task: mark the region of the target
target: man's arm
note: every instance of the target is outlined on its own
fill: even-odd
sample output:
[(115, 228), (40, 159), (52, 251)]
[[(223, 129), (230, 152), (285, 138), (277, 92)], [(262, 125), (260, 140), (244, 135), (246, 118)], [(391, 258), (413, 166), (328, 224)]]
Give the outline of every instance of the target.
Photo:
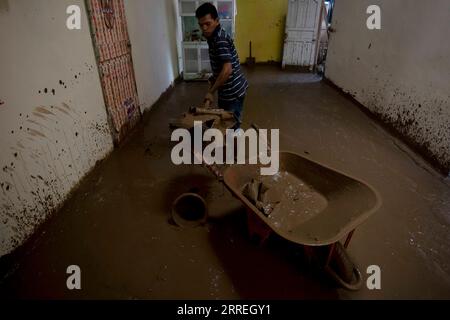
[(232, 66), (231, 62), (227, 62), (225, 63), (224, 63), (221, 71), (214, 83), (209, 89), (204, 101), (205, 105), (205, 106), (209, 107), (210, 103), (214, 101), (214, 94), (219, 88), (225, 84), (231, 75), (233, 70), (232, 71)]
[(232, 66), (231, 62), (225, 62), (223, 66), (221, 71), (218, 77), (213, 85), (209, 90), (209, 93), (214, 94), (219, 88), (225, 84), (231, 75), (232, 73)]

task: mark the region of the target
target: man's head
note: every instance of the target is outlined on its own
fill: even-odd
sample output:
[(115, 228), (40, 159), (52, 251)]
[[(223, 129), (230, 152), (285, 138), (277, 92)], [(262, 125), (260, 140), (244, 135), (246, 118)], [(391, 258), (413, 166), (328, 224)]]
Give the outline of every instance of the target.
[(219, 23), (218, 13), (216, 8), (213, 4), (209, 3), (203, 3), (196, 11), (196, 16), (201, 30), (202, 30), (204, 37), (208, 38), (212, 36)]

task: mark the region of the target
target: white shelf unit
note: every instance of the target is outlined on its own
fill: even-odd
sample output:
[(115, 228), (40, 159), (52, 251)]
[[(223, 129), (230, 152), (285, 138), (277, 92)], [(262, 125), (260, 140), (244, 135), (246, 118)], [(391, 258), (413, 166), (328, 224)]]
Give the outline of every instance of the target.
[(234, 39), (235, 31), (235, 26), (236, 4), (235, 0), (217, 0), (211, 1), (199, 0), (179, 0), (180, 23), (182, 32), (181, 43), (183, 70), (183, 78), (186, 80), (207, 80), (211, 75), (211, 70), (209, 58), (208, 45), (202, 35), (195, 16), (196, 9), (202, 4), (208, 2), (213, 3), (218, 10), (221, 25)]

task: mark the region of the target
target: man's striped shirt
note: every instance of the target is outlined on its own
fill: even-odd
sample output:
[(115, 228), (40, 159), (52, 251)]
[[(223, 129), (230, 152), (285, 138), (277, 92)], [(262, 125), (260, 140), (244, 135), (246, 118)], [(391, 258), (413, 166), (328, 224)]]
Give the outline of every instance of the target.
[(208, 39), (210, 61), (213, 73), (213, 79), (216, 80), (222, 70), (224, 64), (228, 62), (232, 63), (232, 74), (225, 84), (218, 89), (219, 100), (232, 101), (244, 96), (248, 87), (248, 83), (244, 76), (240, 66), (239, 58), (232, 39), (223, 28), (219, 25), (210, 39)]

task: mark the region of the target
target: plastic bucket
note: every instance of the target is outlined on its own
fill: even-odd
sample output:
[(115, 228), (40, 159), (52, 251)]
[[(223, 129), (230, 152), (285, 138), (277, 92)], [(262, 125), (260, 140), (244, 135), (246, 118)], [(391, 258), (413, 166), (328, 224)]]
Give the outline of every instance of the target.
[(205, 223), (207, 218), (207, 208), (205, 200), (197, 194), (193, 193), (185, 193), (178, 197), (174, 202), (172, 206), (172, 219), (178, 226), (183, 227), (195, 227)]

